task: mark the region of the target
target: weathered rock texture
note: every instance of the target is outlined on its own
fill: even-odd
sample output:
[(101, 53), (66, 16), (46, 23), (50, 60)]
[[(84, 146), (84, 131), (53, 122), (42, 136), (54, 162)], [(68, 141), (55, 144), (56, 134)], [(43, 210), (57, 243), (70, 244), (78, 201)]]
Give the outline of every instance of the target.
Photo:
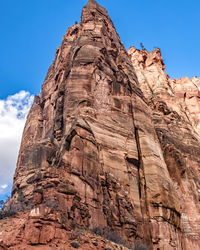
[[(200, 249), (200, 207), (199, 203), (200, 197), (200, 177), (199, 173), (200, 155), (200, 118), (199, 120), (200, 96), (199, 92), (200, 86), (200, 79), (196, 78), (188, 79), (187, 77), (177, 80), (171, 80), (164, 70), (165, 68), (159, 48), (149, 53), (145, 50), (138, 50), (133, 47), (128, 51), (138, 78), (139, 86), (143, 92), (153, 112), (153, 119), (157, 136), (159, 139), (164, 158), (172, 183), (177, 200), (177, 206), (179, 203), (179, 208), (174, 210), (179, 213), (179, 223), (181, 235), (180, 239), (176, 238), (173, 232), (175, 224), (173, 220), (171, 230), (169, 225), (163, 227), (163, 222), (165, 219), (161, 213), (159, 219), (154, 220), (157, 230), (153, 232), (152, 238), (153, 242), (158, 241), (159, 237), (164, 234), (165, 242), (169, 244), (168, 249), (188, 249)], [(182, 245), (178, 247), (178, 242)]]
[[(128, 55), (105, 9), (97, 4), (94, 0), (90, 0), (82, 13), (81, 23), (69, 28), (63, 39), (62, 45), (57, 49), (55, 59), (48, 72), (40, 96), (36, 97), (27, 119), (23, 135), (14, 181), (11, 198), (6, 204), (5, 209), (24, 211), (14, 218), (9, 220), (9, 229), (0, 232), (0, 247), (7, 249), (55, 249), (52, 247), (63, 247), (60, 249), (69, 249), (67, 234), (77, 228), (92, 229), (96, 227), (106, 228), (119, 234), (130, 242), (143, 242), (151, 249), (198, 249), (200, 244), (199, 209), (199, 196), (200, 186), (198, 169), (200, 148), (198, 110), (195, 103), (199, 105), (198, 92), (198, 79), (188, 80), (186, 85), (183, 80), (171, 81), (164, 71), (164, 66), (159, 49), (150, 53), (131, 48)], [(3, 228), (5, 220), (0, 222)]]

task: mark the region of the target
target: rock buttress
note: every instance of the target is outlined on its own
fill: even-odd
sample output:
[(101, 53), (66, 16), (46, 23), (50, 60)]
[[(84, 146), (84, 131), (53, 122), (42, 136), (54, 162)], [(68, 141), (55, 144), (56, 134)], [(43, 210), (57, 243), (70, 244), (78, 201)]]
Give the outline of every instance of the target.
[[(200, 151), (199, 109), (200, 105), (199, 96), (200, 80), (195, 77), (191, 79), (186, 78), (175, 80), (170, 79), (164, 70), (165, 66), (159, 49), (156, 49), (149, 53), (145, 50), (138, 50), (132, 46), (128, 52), (138, 78), (139, 85), (153, 111), (153, 119), (157, 135), (159, 139), (165, 162), (177, 196), (179, 205), (181, 238), (180, 237), (181, 246), (177, 246), (179, 241), (174, 235), (173, 230), (162, 226), (165, 219), (161, 213), (160, 217), (154, 218), (154, 226), (158, 231), (153, 230), (153, 242), (160, 242), (160, 235), (163, 235), (169, 243), (170, 249), (200, 249), (200, 231), (199, 224), (200, 220), (199, 216), (200, 212), (199, 200), (200, 188), (200, 177), (199, 173)], [(166, 214), (170, 213), (166, 207)], [(172, 219), (172, 224), (174, 228), (174, 219)], [(159, 243), (159, 246), (163, 247), (163, 243)], [(160, 205), (157, 204), (159, 210)]]

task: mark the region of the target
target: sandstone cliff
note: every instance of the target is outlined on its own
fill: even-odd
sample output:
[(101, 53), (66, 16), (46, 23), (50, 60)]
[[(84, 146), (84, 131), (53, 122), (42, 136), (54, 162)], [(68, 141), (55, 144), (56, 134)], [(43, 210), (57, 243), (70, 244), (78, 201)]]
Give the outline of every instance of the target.
[[(165, 66), (159, 48), (149, 53), (145, 50), (138, 50), (133, 46), (128, 52), (135, 70), (138, 78), (139, 86), (143, 92), (153, 112), (153, 119), (157, 136), (158, 136), (166, 165), (175, 190), (176, 197), (180, 206), (180, 229), (185, 238), (185, 242), (182, 246), (182, 249), (200, 249), (200, 244), (199, 240), (200, 230), (199, 223), (200, 221), (199, 211), (200, 186), (199, 171), (200, 145), (199, 114), (200, 101), (199, 97), (200, 79), (196, 78), (189, 79), (186, 77), (182, 79), (174, 80), (170, 79), (164, 70)], [(166, 229), (165, 233), (167, 238), (173, 238)], [(153, 238), (157, 238), (159, 234), (157, 230)], [(174, 241), (174, 248), (179, 249)]]
[[(55, 59), (48, 72), (42, 87), (41, 94), (35, 98), (25, 126), (14, 179), (11, 199), (6, 204), (4, 209), (17, 212), (14, 218), (8, 218), (0, 221), (0, 249), (71, 249), (68, 240), (70, 235), (77, 229), (91, 230), (97, 227), (116, 232), (131, 243), (140, 242), (146, 244), (149, 249), (198, 249), (200, 245), (199, 206), (200, 183), (198, 166), (200, 161), (199, 112), (199, 91), (200, 81), (196, 78), (192, 79), (170, 80), (164, 70), (164, 64), (158, 49), (150, 53), (144, 50), (140, 51), (132, 47), (127, 53), (105, 9), (97, 4), (94, 0), (90, 0), (82, 12), (81, 22), (68, 29), (60, 47), (56, 51)], [(82, 249), (93, 249), (85, 240)], [(98, 245), (94, 249), (101, 249)]]

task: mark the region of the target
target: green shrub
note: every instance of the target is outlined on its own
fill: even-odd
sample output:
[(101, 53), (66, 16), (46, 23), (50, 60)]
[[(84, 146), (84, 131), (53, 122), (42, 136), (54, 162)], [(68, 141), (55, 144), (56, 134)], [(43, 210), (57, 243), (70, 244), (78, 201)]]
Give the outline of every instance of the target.
[(135, 246), (131, 246), (131, 243), (127, 240), (123, 240), (119, 234), (118, 232), (111, 230), (108, 228), (104, 228), (100, 226), (98, 226), (92, 229), (92, 231), (93, 233), (102, 237), (117, 244), (122, 245), (126, 247), (131, 250), (148, 250), (148, 247), (143, 244), (139, 243), (136, 243)]
[(135, 248), (133, 249), (136, 250), (148, 250), (148, 247), (146, 245), (142, 244), (136, 244)]
[(92, 232), (95, 233), (97, 235), (104, 237), (104, 238), (117, 244), (123, 244), (124, 242), (122, 238), (121, 237), (118, 232), (108, 229), (110, 228), (105, 228), (98, 226), (94, 228), (93, 227)]
[(140, 46), (142, 50), (146, 50), (146, 49), (141, 41)]
[(17, 212), (13, 209), (8, 210), (7, 211), (5, 210), (0, 210), (0, 219), (3, 219), (7, 217), (13, 217), (16, 213)]

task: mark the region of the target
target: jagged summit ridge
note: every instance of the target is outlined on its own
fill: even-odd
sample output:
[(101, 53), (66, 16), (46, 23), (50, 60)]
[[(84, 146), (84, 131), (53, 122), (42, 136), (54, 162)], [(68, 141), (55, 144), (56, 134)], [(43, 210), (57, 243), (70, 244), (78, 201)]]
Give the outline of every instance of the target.
[[(82, 11), (81, 20), (82, 22), (93, 21), (96, 19), (96, 20), (101, 17), (101, 19), (103, 15), (105, 17), (109, 19), (110, 19), (108, 14), (105, 8), (99, 5), (95, 0), (90, 0), (92, 1), (88, 1), (87, 5), (85, 7), (84, 6)], [(90, 18), (90, 19), (87, 18), (91, 17)]]
[(199, 135), (200, 131), (200, 119), (199, 115), (200, 107), (199, 97), (200, 83), (200, 79), (196, 77), (191, 78), (185, 77), (181, 79), (172, 79), (167, 75), (165, 71), (165, 67), (161, 53), (159, 48), (155, 49), (150, 53), (145, 50), (138, 50), (134, 47), (131, 47), (128, 52), (131, 59), (137, 75), (140, 85), (139, 85), (147, 99), (151, 100), (151, 104), (153, 104), (154, 95), (158, 100), (159, 96), (161, 100), (167, 102), (170, 108), (176, 112), (184, 118), (185, 122), (189, 123), (193, 127)]
[(89, 0), (87, 3), (86, 7), (91, 8), (91, 7), (94, 8), (99, 9), (97, 8), (102, 8), (106, 11), (105, 12), (107, 11), (94, 0)]

